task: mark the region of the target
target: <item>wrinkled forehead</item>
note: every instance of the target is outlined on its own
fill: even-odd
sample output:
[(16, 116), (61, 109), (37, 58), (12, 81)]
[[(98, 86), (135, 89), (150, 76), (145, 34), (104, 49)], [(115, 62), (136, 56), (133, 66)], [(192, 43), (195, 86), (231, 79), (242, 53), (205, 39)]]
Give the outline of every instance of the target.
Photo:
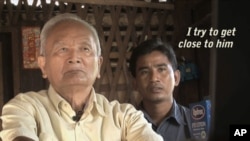
[(53, 29), (50, 30), (47, 37), (47, 43), (51, 44), (60, 43), (62, 46), (63, 44), (65, 45), (69, 43), (74, 42), (78, 44), (87, 44), (91, 45), (94, 49), (95, 50), (97, 50), (97, 45), (95, 41), (94, 36), (90, 29), (78, 22), (63, 22), (55, 25)]
[[(47, 25), (46, 24), (42, 31), (41, 38), (41, 51), (42, 53), (46, 50), (44, 50), (47, 43), (47, 39), (53, 34), (61, 30), (62, 31), (69, 28), (71, 31), (74, 30), (79, 33), (79, 30), (83, 32), (85, 35), (85, 33), (88, 34), (89, 32), (90, 37), (93, 38), (94, 42), (96, 46), (97, 55), (100, 56), (101, 54), (101, 49), (99, 40), (98, 35), (96, 31), (93, 26), (84, 21), (79, 20), (65, 19), (66, 20), (57, 21), (56, 23), (52, 23)], [(65, 34), (67, 34), (66, 32)], [(77, 28), (74, 28), (75, 27)]]
[(77, 21), (62, 21), (57, 23), (53, 26), (52, 26), (48, 34), (49, 35), (55, 32), (62, 31), (62, 32), (66, 30), (71, 30), (82, 31), (93, 35), (92, 31), (85, 25), (84, 24)]

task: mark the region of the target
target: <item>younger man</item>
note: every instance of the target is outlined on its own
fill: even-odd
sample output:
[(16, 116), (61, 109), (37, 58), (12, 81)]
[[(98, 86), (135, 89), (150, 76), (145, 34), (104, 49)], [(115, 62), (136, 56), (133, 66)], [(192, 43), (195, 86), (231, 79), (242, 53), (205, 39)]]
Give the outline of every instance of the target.
[(165, 141), (185, 141), (189, 139), (191, 135), (190, 130), (191, 132), (190, 110), (176, 102), (173, 96), (174, 87), (178, 85), (180, 80), (180, 73), (177, 69), (177, 62), (175, 54), (172, 48), (169, 44), (163, 42), (159, 39), (153, 39), (142, 42), (138, 47), (134, 49), (130, 59), (130, 68), (134, 81), (136, 89), (142, 97), (142, 101), (138, 108), (143, 111), (146, 119), (151, 123), (154, 130), (158, 133), (162, 135)]

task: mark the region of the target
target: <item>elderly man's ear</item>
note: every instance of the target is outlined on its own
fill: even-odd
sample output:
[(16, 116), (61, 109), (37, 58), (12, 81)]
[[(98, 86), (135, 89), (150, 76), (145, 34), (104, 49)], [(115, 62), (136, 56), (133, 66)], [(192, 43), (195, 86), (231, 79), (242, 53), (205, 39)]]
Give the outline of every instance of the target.
[(101, 56), (99, 56), (98, 61), (98, 73), (97, 78), (99, 79), (101, 77), (101, 73), (100, 75), (101, 71), (101, 67), (103, 62), (103, 57)]
[(43, 56), (39, 56), (37, 62), (38, 60), (38, 65), (42, 72), (42, 76), (45, 80), (47, 77), (47, 75), (45, 69), (45, 57)]

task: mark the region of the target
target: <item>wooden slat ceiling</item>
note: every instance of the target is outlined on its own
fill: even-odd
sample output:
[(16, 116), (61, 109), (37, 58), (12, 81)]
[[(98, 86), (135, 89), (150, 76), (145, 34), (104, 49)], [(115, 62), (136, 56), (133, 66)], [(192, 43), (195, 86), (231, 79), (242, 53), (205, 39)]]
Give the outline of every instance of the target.
[[(150, 0), (112, 0), (3, 0), (4, 4), (8, 4), (6, 5), (13, 4), (18, 5), (20, 2), (34, 6), (37, 5), (37, 6), (42, 3), (48, 3), (46, 4), (57, 2), (61, 2), (68, 3), (66, 2), (74, 3), (91, 4), (98, 5), (117, 6), (122, 6), (141, 7), (145, 7), (159, 9), (165, 9), (172, 10), (174, 9), (174, 5), (173, 2), (169, 2), (169, 0), (166, 2), (145, 2), (148, 1), (152, 1)], [(152, 0), (154, 1), (156, 0)]]
[(174, 8), (174, 4), (170, 2), (157, 2), (148, 2), (141, 0), (57, 0), (63, 2), (67, 2), (84, 3), (92, 4), (105, 5), (112, 5), (125, 6), (140, 7), (144, 7), (160, 9), (164, 9), (173, 10)]

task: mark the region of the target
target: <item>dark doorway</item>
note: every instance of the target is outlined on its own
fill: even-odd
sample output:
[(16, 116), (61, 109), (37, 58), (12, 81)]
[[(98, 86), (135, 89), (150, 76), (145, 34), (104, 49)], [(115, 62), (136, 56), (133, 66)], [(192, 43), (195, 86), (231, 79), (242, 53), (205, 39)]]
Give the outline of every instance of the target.
[(1, 56), (0, 62), (1, 60), (1, 69), (0, 67), (2, 74), (2, 79), (0, 82), (2, 82), (2, 88), (3, 96), (2, 94), (3, 100), (4, 104), (5, 103), (14, 96), (14, 92), (13, 77), (12, 58), (12, 43), (11, 38), (12, 40), (11, 33), (9, 32), (0, 32), (1, 51), (2, 52), (0, 58)]

